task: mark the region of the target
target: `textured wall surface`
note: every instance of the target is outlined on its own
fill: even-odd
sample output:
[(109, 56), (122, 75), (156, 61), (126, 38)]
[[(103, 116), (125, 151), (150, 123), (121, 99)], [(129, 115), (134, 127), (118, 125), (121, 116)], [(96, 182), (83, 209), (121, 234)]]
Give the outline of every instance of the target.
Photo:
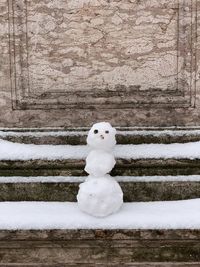
[(200, 259), (199, 251), (200, 247), (199, 240), (200, 234), (200, 230), (119, 230), (115, 229), (111, 230), (105, 230), (101, 229), (93, 230), (84, 229), (70, 230), (62, 230), (0, 230), (0, 251), (1, 255), (0, 262), (0, 266), (19, 266), (24, 267), (28, 266), (35, 267), (55, 266), (72, 267), (88, 267), (101, 266), (116, 267), (120, 266), (145, 267), (198, 267)]
[(121, 1), (117, 0), (52, 0), (0, 0), (0, 50), (1, 54), (0, 63), (0, 127), (30, 127), (87, 126), (98, 120), (108, 120), (118, 126), (200, 126), (199, 86), (200, 50), (200, 41), (199, 37), (200, 29), (200, 0), (125, 0)]

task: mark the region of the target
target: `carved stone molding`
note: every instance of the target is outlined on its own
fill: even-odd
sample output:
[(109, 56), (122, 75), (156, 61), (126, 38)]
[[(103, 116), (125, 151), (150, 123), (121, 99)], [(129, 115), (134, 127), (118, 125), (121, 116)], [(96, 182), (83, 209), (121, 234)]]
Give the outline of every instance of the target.
[[(119, 11), (120, 1), (100, 1), (101, 4), (92, 5), (89, 1), (80, 0), (80, 4), (76, 6), (70, 6), (71, 0), (64, 6), (63, 0), (55, 1), (55, 8), (50, 0), (43, 3), (27, 0), (9, 0), (9, 27), (12, 97), (13, 109), (43, 109), (94, 108), (99, 105), (103, 108), (110, 109), (141, 107), (194, 107), (196, 96), (196, 55), (197, 7), (196, 0), (187, 1), (183, 0), (176, 1), (168, 6), (167, 2), (159, 6), (139, 6), (135, 2), (125, 1)], [(165, 46), (166, 41), (165, 37), (169, 38), (174, 34), (173, 45)], [(133, 31), (135, 35), (140, 31), (140, 26), (145, 32), (145, 37), (142, 31), (140, 36), (128, 38)], [(153, 33), (148, 31), (148, 24), (152, 24)], [(131, 3), (135, 9), (135, 14), (129, 10)], [(165, 16), (165, 10), (169, 10), (169, 14)], [(82, 26), (84, 31), (77, 32)], [(159, 79), (155, 81), (158, 71)], [(80, 41), (75, 39), (80, 37)]]

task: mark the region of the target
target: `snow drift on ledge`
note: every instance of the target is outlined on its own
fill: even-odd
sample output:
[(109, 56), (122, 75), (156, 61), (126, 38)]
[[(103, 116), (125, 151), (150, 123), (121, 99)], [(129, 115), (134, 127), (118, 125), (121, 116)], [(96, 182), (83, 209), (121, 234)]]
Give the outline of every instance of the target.
[(14, 230), (19, 229), (200, 229), (200, 199), (192, 200), (161, 202), (124, 203), (121, 210), (115, 214), (112, 215), (105, 218), (95, 218), (81, 212), (78, 208), (77, 203), (71, 202), (0, 202), (0, 229)]
[[(87, 177), (88, 176), (0, 176), (0, 184), (5, 183), (79, 183), (84, 182)], [(180, 175), (176, 176), (116, 176), (114, 177), (116, 181), (121, 182), (174, 182), (200, 182), (200, 175)]]
[[(47, 159), (51, 160), (62, 159), (85, 159), (89, 152), (89, 147), (82, 145), (73, 146), (69, 145), (43, 145), (23, 144), (15, 143), (3, 140), (0, 140), (0, 160), (19, 160), (42, 159)], [(152, 144), (130, 145), (117, 145), (114, 151), (115, 158), (133, 159), (137, 159), (141, 158), (148, 159), (153, 158), (157, 159), (161, 158), (165, 159), (170, 158), (177, 158), (200, 159), (200, 142), (189, 142), (191, 143), (177, 144)]]

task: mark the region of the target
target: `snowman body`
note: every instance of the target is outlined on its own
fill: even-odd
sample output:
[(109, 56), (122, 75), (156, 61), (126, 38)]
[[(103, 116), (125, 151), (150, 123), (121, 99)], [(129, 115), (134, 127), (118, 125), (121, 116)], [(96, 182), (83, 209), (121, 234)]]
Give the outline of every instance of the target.
[(87, 173), (95, 177), (101, 177), (110, 172), (113, 168), (116, 162), (113, 154), (103, 150), (99, 150), (95, 149), (90, 152), (86, 159), (86, 163), (85, 170)]
[(119, 210), (123, 202), (123, 194), (121, 188), (117, 182), (109, 174), (116, 162), (112, 151), (116, 143), (115, 135), (116, 131), (109, 123), (103, 122), (101, 123), (94, 124), (89, 132), (87, 139), (87, 144), (91, 147), (91, 151), (86, 159), (86, 163), (85, 170), (89, 175), (85, 182), (80, 185), (78, 195), (77, 194), (78, 205), (81, 210), (91, 215), (98, 217), (102, 217), (107, 216)]
[(123, 194), (121, 189), (119, 185), (111, 176), (107, 175), (102, 177), (91, 177), (84, 182), (80, 185), (80, 189), (77, 197), (79, 208), (83, 211), (91, 215), (98, 217), (104, 217), (109, 215), (118, 211), (121, 206), (123, 202)]

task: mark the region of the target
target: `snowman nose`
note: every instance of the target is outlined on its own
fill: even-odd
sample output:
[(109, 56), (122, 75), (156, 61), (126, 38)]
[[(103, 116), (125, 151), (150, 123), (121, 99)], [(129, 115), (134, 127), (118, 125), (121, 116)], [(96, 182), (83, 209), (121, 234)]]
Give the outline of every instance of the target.
[(101, 139), (104, 139), (104, 136), (102, 135), (100, 135)]

